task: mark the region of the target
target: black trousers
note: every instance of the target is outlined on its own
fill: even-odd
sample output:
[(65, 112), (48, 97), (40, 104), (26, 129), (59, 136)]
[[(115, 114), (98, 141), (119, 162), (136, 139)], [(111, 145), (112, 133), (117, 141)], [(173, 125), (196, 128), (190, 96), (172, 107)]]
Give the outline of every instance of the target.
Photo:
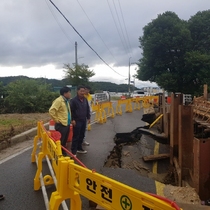
[[(60, 132), (61, 133), (61, 137), (60, 142), (61, 140), (61, 145), (66, 148), (66, 144), (68, 139), (70, 128), (70, 126), (69, 125), (65, 126), (60, 123), (56, 123), (55, 126), (55, 130)], [(62, 154), (65, 155), (66, 155), (66, 153), (62, 148)]]
[(86, 125), (86, 120), (82, 121), (76, 121), (76, 125), (73, 128), (73, 136), (71, 148), (73, 154), (75, 155), (78, 149), (79, 150), (83, 150), (82, 145), (83, 140), (85, 135)]

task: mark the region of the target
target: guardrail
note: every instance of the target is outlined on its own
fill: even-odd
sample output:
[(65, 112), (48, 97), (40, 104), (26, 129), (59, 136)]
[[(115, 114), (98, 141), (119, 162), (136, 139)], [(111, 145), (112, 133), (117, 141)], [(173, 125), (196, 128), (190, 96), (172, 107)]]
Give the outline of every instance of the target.
[[(34, 139), (34, 147), (31, 156), (31, 161), (35, 162), (37, 158), (37, 171), (34, 180), (34, 190), (39, 190), (42, 186), (42, 190), (47, 185), (56, 184), (56, 190), (51, 195), (50, 202), (45, 201), (46, 209), (53, 210), (58, 210), (61, 203), (62, 203), (64, 208), (67, 208), (65, 203), (63, 204), (64, 200), (70, 199), (70, 210), (80, 210), (82, 209), (80, 194), (100, 205), (108, 210), (117, 210), (122, 209), (129, 210), (133, 209), (154, 210), (176, 210), (180, 209), (175, 203), (165, 198), (159, 197), (142, 192), (109, 178), (98, 173), (97, 172), (78, 165), (68, 157), (64, 157), (62, 156), (60, 140), (56, 141), (51, 137), (49, 132), (44, 127), (42, 122), (38, 122), (37, 130), (37, 134)], [(45, 175), (42, 180), (42, 165), (43, 159), (50, 157), (48, 162), (52, 164), (52, 169), (55, 174), (53, 178), (52, 175)], [(41, 141), (41, 148), (37, 155), (38, 141)], [(43, 190), (45, 197), (47, 193)]]

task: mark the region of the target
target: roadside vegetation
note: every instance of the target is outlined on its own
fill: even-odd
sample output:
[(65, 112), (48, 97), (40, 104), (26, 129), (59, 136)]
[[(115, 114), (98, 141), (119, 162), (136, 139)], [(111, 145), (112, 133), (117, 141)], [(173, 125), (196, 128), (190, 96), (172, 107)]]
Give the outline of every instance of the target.
[(0, 142), (3, 141), (8, 140), (12, 137), (23, 132), (28, 130), (37, 126), (37, 122), (39, 121), (43, 121), (45, 123), (49, 122), (50, 118), (49, 114), (47, 113), (29, 113), (21, 114), (16, 113), (12, 114), (1, 114), (0, 117)]
[(144, 81), (156, 82), (161, 87), (170, 92), (180, 92), (185, 94), (202, 95), (203, 85), (207, 83), (210, 88), (210, 40), (209, 36), (210, 32), (210, 10), (205, 10), (207, 11), (198, 12), (187, 20), (183, 20), (178, 17), (178, 15), (173, 12), (168, 11), (160, 15), (149, 23), (143, 28), (143, 35), (139, 39), (141, 49), (143, 50), (142, 57), (139, 61), (139, 68), (137, 72), (137, 78)]

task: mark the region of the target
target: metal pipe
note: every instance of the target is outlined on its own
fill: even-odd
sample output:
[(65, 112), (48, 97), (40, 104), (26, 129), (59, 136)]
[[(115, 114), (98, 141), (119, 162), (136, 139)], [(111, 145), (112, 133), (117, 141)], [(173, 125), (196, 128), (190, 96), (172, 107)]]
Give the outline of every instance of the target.
[(149, 127), (149, 128), (153, 127), (154, 123), (155, 125), (157, 121), (163, 117), (163, 114), (161, 114)]

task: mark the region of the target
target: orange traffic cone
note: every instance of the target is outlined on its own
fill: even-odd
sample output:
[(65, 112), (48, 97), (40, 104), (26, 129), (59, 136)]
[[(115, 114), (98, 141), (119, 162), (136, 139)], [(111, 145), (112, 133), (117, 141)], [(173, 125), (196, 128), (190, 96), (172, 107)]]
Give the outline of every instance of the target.
[(50, 131), (55, 131), (55, 121), (51, 119), (49, 122), (49, 131), (52, 132)]
[(60, 140), (61, 136), (60, 132), (56, 131), (55, 128), (55, 121), (51, 119), (49, 122), (49, 129), (50, 135), (55, 141)]
[(73, 126), (74, 125), (70, 124), (70, 129), (68, 138), (67, 142), (71, 142), (73, 137)]

